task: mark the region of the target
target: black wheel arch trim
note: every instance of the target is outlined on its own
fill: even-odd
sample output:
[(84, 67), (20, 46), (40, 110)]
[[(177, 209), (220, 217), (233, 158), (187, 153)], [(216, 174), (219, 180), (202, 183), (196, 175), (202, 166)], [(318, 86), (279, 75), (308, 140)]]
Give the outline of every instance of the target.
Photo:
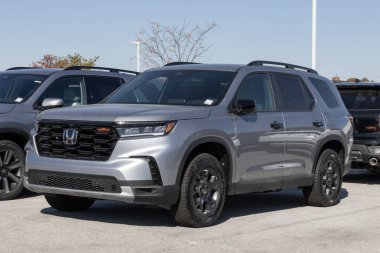
[[(25, 145), (27, 143), (30, 137), (29, 138), (29, 133), (27, 133), (24, 131), (18, 129), (12, 128), (1, 128), (0, 131), (0, 136), (2, 135), (6, 135), (10, 134), (22, 137), (25, 141)], [(14, 142), (11, 138), (0, 138), (0, 140), (8, 140)], [(24, 147), (22, 146), (21, 148), (23, 149)], [(17, 145), (18, 143), (15, 142)]]
[[(317, 160), (321, 154), (322, 149), (328, 142), (335, 141), (339, 142), (342, 146), (343, 150), (343, 155), (344, 155), (343, 159), (343, 164), (346, 156), (346, 148), (344, 144), (345, 142), (341, 136), (334, 134), (332, 135), (330, 135), (326, 136), (317, 148), (315, 153), (314, 154), (313, 160), (315, 161), (313, 165), (312, 173), (314, 174), (315, 172), (316, 167), (317, 163)], [(342, 173), (343, 171), (345, 166), (342, 164)]]
[[(176, 179), (176, 185), (180, 185), (183, 174), (185, 170), (184, 166), (191, 152), (198, 146), (202, 144), (209, 143), (213, 143), (211, 142), (217, 143), (223, 146), (225, 149), (227, 153), (228, 159), (228, 177), (227, 186), (231, 185), (234, 174), (234, 162), (229, 143), (222, 138), (211, 136), (208, 137), (203, 137), (193, 142), (186, 150), (181, 160), (178, 171)], [(227, 192), (229, 192), (228, 190), (227, 188)]]

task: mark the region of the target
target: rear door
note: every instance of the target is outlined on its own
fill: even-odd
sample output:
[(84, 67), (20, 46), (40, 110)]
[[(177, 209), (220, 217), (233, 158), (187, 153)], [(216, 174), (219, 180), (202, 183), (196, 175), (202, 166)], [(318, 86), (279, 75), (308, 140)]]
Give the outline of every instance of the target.
[(279, 107), (283, 114), (285, 122), (285, 151), (283, 175), (283, 187), (301, 185), (305, 183), (305, 180), (310, 180), (314, 163), (313, 159), (314, 153), (319, 142), (323, 140), (323, 136), (325, 128), (325, 123), (319, 107), (317, 106), (311, 93), (307, 86), (301, 77), (297, 75), (278, 73), (272, 73), (271, 77), (278, 95)]
[(237, 150), (237, 168), (236, 173), (237, 185), (236, 189), (238, 193), (278, 189), (281, 188), (281, 183), (284, 154), (284, 141), (283, 137), (284, 129), (284, 122), (282, 113), (277, 110), (274, 93), (268, 73), (252, 73), (247, 75), (241, 84), (235, 96), (235, 102), (239, 99), (254, 100), (256, 105), (256, 112), (240, 116), (233, 115), (236, 127), (236, 136), (239, 143)]

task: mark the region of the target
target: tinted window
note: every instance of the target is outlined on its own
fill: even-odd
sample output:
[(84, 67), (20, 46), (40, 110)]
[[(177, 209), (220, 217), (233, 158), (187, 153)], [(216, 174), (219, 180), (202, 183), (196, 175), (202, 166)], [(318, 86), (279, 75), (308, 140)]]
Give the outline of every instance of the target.
[(308, 110), (312, 107), (313, 99), (310, 93), (306, 88), (298, 76), (293, 75), (273, 74), (273, 78), (277, 89), (279, 100), (279, 105), (281, 110), (290, 111), (303, 111)]
[(86, 86), (87, 100), (87, 104), (93, 104), (98, 103), (101, 101), (118, 88), (119, 88), (124, 81), (118, 78), (107, 77), (90, 76), (86, 77), (85, 76)]
[(380, 90), (375, 88), (375, 87), (372, 88), (368, 87), (364, 87), (362, 88), (344, 88), (346, 89), (340, 88), (339, 91), (340, 93), (343, 101), (347, 109), (366, 109), (364, 110), (373, 109), (380, 109)]
[(33, 94), (34, 92), (46, 78), (45, 76), (28, 75), (16, 74), (0, 74), (0, 103), (19, 103), (23, 102)]
[(319, 79), (313, 78), (309, 78), (309, 79), (313, 85), (325, 102), (329, 108), (333, 108), (338, 106), (340, 104), (339, 103), (332, 90), (331, 89), (332, 84), (326, 83), (326, 82)]
[(256, 111), (274, 111), (275, 109), (273, 94), (268, 75), (266, 74), (254, 74), (245, 78), (240, 87), (237, 93), (236, 98), (237, 99), (254, 100), (256, 105)]
[(109, 97), (106, 103), (117, 103), (148, 104), (199, 105), (209, 106), (218, 104), (224, 97), (231, 83), (236, 75), (235, 72), (214, 71), (196, 70), (162, 70), (160, 71), (148, 71), (138, 76), (130, 81)]
[(54, 82), (46, 89), (41, 98), (39, 103), (41, 103), (44, 98), (62, 98), (64, 102), (64, 106), (76, 106), (81, 105), (86, 103), (85, 98), (83, 95), (84, 81), (84, 77), (65, 77), (58, 79)]

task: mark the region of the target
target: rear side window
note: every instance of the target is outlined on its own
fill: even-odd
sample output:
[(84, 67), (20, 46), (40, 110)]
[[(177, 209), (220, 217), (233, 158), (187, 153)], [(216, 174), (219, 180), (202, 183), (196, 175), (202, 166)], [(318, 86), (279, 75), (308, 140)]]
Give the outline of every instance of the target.
[(87, 76), (86, 78), (85, 76), (86, 83), (87, 103), (90, 104), (95, 104), (100, 102), (115, 90), (121, 86), (124, 82), (124, 80), (118, 78), (108, 77), (91, 76)]
[(338, 106), (340, 104), (339, 103), (332, 90), (330, 89), (332, 88), (331, 85), (324, 81), (319, 79), (313, 78), (309, 78), (309, 79), (324, 101), (329, 108), (334, 108)]
[(310, 110), (313, 104), (313, 99), (310, 93), (305, 86), (299, 77), (295, 75), (276, 74), (272, 74), (274, 82), (278, 94), (280, 110), (287, 111), (305, 111)]

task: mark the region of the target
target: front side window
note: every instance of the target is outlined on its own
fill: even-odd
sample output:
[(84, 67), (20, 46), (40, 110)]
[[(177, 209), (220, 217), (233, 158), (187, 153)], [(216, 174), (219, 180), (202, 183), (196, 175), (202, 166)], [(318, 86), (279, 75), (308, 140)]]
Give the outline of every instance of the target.
[(340, 88), (339, 91), (341, 95), (343, 101), (347, 109), (362, 110), (376, 109), (380, 109), (380, 89), (373, 87), (355, 87), (349, 88)]
[(196, 70), (162, 70), (160, 71), (152, 71), (146, 72), (134, 78), (107, 99), (106, 103), (146, 104), (182, 105), (211, 106), (218, 104), (224, 97), (236, 74), (235, 72), (216, 71)]
[(313, 99), (310, 93), (306, 88), (298, 76), (294, 75), (277, 74), (273, 74), (273, 79), (276, 86), (277, 91), (279, 99), (279, 105), (282, 111), (305, 111), (310, 110), (313, 104)]
[(40, 103), (42, 103), (43, 99), (48, 98), (62, 98), (64, 102), (64, 106), (76, 106), (86, 104), (84, 93), (84, 78), (79, 76), (75, 76), (73, 77), (65, 77), (58, 79), (47, 88), (40, 99)]
[(236, 96), (236, 100), (242, 99), (245, 100), (254, 100), (256, 107), (256, 111), (260, 112), (261, 111), (274, 111), (275, 107), (271, 85), (267, 74), (254, 74), (245, 78), (240, 87), (238, 91)]
[(0, 75), (0, 103), (8, 103), (12, 104), (21, 103), (27, 100), (36, 90), (46, 78), (46, 76), (33, 75), (21, 74), (10, 74), (4, 73)]

